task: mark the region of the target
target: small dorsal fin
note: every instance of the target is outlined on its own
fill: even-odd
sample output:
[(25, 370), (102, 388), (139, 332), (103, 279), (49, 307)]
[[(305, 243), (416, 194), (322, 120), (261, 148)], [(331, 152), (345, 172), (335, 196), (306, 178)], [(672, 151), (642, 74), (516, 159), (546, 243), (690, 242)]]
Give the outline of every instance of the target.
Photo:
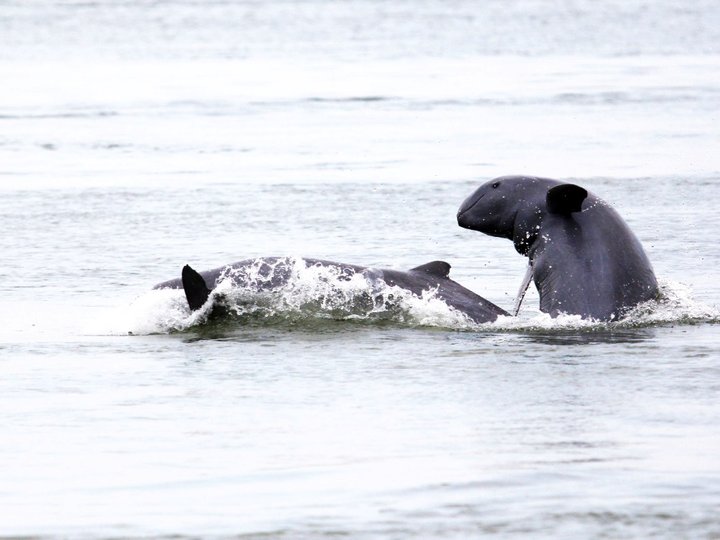
[(448, 278), (451, 268), (450, 264), (444, 261), (433, 261), (411, 269), (411, 271), (422, 272), (438, 277), (443, 278)]
[(182, 284), (190, 310), (194, 311), (203, 306), (209, 297), (210, 292), (205, 281), (202, 276), (188, 265), (185, 265), (182, 270)]
[(588, 194), (587, 190), (579, 186), (572, 184), (562, 184), (557, 186), (550, 188), (547, 193), (546, 199), (548, 211), (555, 214), (568, 215), (574, 212), (580, 212), (582, 203), (586, 198)]

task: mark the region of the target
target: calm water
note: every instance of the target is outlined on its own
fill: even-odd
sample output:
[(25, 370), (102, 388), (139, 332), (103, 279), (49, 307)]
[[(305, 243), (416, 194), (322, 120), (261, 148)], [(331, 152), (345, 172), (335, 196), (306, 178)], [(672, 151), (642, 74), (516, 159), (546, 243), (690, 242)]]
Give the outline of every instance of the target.
[[(503, 2), (307, 2), (4, 2), (0, 7), (0, 241), (3, 263), (0, 269), (0, 536), (77, 537), (409, 538), (538, 537), (571, 538), (720, 538), (720, 299), (717, 201), (720, 194), (720, 9), (715, 2)], [(532, 290), (518, 319), (473, 327), (432, 299), (407, 299), (397, 310), (367, 315), (352, 312), (352, 294), (329, 307), (306, 302), (322, 289), (322, 276), (303, 276), (295, 292), (236, 323), (195, 326), (178, 293), (149, 290), (155, 283), (178, 276), (185, 262), (201, 270), (257, 255), (296, 255), (404, 269), (438, 258), (450, 261), (454, 279), (509, 310), (526, 265), (508, 241), (457, 228), (454, 215), (461, 201), (482, 181), (513, 172), (572, 179), (613, 203), (643, 242), (663, 287), (663, 300), (612, 326), (545, 317)]]

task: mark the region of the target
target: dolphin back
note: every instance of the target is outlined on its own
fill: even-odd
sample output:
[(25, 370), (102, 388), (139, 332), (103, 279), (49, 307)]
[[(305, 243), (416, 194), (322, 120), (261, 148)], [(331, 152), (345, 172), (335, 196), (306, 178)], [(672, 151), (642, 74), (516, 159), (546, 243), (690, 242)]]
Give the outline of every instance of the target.
[(555, 316), (561, 313), (579, 314), (585, 318), (607, 321), (618, 319), (630, 308), (642, 302), (655, 299), (658, 293), (658, 284), (650, 262), (639, 240), (616, 211), (601, 199), (591, 195), (582, 212), (565, 215), (548, 214), (542, 224), (537, 246), (530, 255), (533, 261), (535, 282), (540, 295), (540, 309)]
[(406, 271), (387, 269), (378, 269), (317, 259), (294, 259), (274, 257), (245, 260), (199, 273), (187, 265), (183, 269), (181, 278), (163, 282), (153, 287), (157, 289), (166, 288), (183, 289), (190, 309), (197, 310), (207, 302), (211, 292), (222, 279), (230, 278), (236, 287), (245, 287), (257, 290), (266, 290), (279, 288), (287, 284), (291, 278), (294, 266), (299, 261), (307, 267), (316, 266), (331, 267), (339, 280), (349, 279), (358, 273), (368, 279), (368, 287), (372, 289), (372, 283), (378, 280), (386, 285), (396, 286), (406, 290), (419, 297), (426, 292), (432, 292), (449, 306), (461, 312), (474, 322), (479, 323), (492, 322), (502, 315), (509, 315), (506, 311), (449, 278), (450, 265), (443, 261), (433, 261)]

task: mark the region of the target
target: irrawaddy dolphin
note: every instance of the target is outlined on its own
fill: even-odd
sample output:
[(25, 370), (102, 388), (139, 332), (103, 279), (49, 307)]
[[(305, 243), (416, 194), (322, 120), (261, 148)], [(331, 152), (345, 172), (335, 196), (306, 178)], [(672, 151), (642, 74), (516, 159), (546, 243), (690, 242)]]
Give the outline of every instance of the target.
[(368, 282), (368, 292), (375, 292), (374, 284), (396, 286), (406, 290), (417, 296), (421, 296), (424, 291), (434, 291), (437, 296), (449, 306), (464, 314), (473, 321), (479, 323), (491, 322), (501, 315), (510, 315), (506, 311), (457, 283), (449, 278), (450, 265), (443, 261), (434, 261), (406, 271), (373, 268), (314, 259), (303, 259), (272, 257), (249, 259), (199, 273), (187, 265), (183, 269), (181, 278), (168, 281), (155, 285), (155, 289), (167, 288), (184, 289), (190, 310), (197, 310), (207, 302), (212, 290), (224, 279), (231, 279), (234, 286), (253, 288), (257, 290), (267, 290), (280, 288), (287, 284), (292, 277), (295, 266), (299, 261), (307, 267), (318, 266), (334, 269), (338, 280), (349, 280), (359, 274)]
[(529, 280), (533, 278), (540, 297), (540, 309), (554, 317), (563, 312), (601, 321), (613, 321), (641, 302), (658, 298), (658, 284), (651, 265), (638, 239), (619, 215), (608, 203), (579, 186), (550, 179), (520, 176), (507, 176), (494, 179), (482, 185), (462, 203), (457, 215), (458, 224), (462, 227), (513, 240), (516, 251), (530, 259), (528, 273), (516, 303), (516, 312)]

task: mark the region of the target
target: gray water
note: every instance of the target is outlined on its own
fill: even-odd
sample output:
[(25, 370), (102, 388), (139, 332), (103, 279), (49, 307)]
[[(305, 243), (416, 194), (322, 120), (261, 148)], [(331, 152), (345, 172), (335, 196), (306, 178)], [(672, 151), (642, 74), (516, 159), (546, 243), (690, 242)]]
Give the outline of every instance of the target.
[[(720, 195), (720, 9), (716, 2), (450, 2), (305, 2), (3, 2), (0, 6), (0, 293), (0, 537), (423, 538), (529, 537), (580, 538), (720, 538), (720, 301), (717, 200)], [(541, 174), (580, 183), (614, 205), (643, 242), (662, 286), (662, 299), (609, 326), (539, 313), (537, 292), (529, 291), (519, 318), (474, 326), (432, 298), (404, 298), (395, 309), (370, 313), (355, 309), (352, 288), (336, 291), (328, 303), (311, 301), (325, 291), (326, 276), (304, 273), (281, 299), (245, 298), (246, 317), (199, 326), (178, 292), (150, 290), (155, 283), (177, 277), (184, 263), (203, 269), (262, 255), (305, 256), (404, 270), (437, 258), (451, 262), (453, 279), (510, 310), (526, 264), (509, 242), (456, 227), (457, 206), (477, 185), (498, 175)]]

